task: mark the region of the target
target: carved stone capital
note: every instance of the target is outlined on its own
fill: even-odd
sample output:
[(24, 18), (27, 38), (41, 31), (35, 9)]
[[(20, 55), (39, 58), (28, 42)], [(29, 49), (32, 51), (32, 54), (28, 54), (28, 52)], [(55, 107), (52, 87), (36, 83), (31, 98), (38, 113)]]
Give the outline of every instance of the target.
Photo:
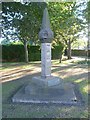
[(39, 33), (39, 38), (42, 43), (51, 43), (53, 38), (53, 33), (50, 28), (43, 28), (45, 29), (41, 29)]

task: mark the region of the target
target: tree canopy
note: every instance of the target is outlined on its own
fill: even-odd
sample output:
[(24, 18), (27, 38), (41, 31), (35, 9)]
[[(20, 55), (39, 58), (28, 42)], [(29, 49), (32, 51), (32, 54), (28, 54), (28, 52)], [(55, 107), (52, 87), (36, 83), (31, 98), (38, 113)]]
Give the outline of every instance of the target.
[[(4, 3), (2, 4), (2, 8), (3, 14), (2, 12), (3, 23), (2, 21), (3, 25), (3, 31), (4, 35), (5, 33), (10, 36), (11, 34), (11, 38), (14, 34), (14, 38), (15, 40), (15, 35), (23, 42), (25, 41), (23, 40), (38, 39), (38, 33), (41, 19), (40, 21), (40, 19), (42, 15), (41, 16), (42, 12), (42, 8), (44, 6), (39, 6), (37, 2), (37, 4), (35, 3), (31, 3), (27, 5), (28, 4), (24, 4), (13, 2), (15, 3), (10, 2), (12, 3), (8, 2), (10, 3)], [(39, 12), (40, 10), (41, 12)]]
[(70, 53), (71, 45), (72, 42), (76, 40), (78, 36), (78, 32), (80, 32), (83, 28), (83, 20), (79, 18), (77, 14), (78, 12), (77, 7), (78, 9), (78, 6), (76, 2), (60, 2), (62, 3), (55, 2), (51, 2), (46, 4), (45, 2), (33, 2), (22, 4), (18, 2), (3, 2), (2, 5), (2, 19), (3, 27), (2, 32), (3, 30), (3, 35), (7, 37), (8, 40), (10, 38), (15, 40), (17, 37), (25, 44), (26, 41), (28, 41), (32, 40), (36, 43), (38, 43), (38, 34), (40, 30), (42, 18), (43, 12), (43, 10), (46, 6), (47, 5), (50, 17), (51, 27), (51, 28), (54, 32), (54, 37), (53, 44), (56, 44), (61, 41), (61, 42), (65, 44), (69, 50), (69, 54)]
[[(21, 39), (25, 38), (26, 39), (34, 39), (32, 38), (38, 39), (38, 35), (37, 35), (40, 29), (41, 21), (42, 17), (43, 9), (45, 5), (45, 3), (36, 3), (23, 4), (15, 2), (13, 3), (7, 2), (6, 4), (6, 2), (2, 4), (2, 10), (3, 12), (2, 15), (4, 27), (3, 25), (4, 31), (5, 29), (9, 32), (6, 33), (10, 34), (10, 30), (14, 29), (14, 35), (15, 37), (15, 33)], [(56, 40), (59, 36), (64, 38), (63, 39), (64, 41), (66, 35), (66, 40), (68, 36), (72, 38), (72, 35), (75, 35), (80, 29), (81, 28), (80, 23), (81, 21), (76, 17), (75, 13), (76, 7), (76, 3), (74, 2), (70, 2), (58, 3), (51, 2), (47, 5), (49, 12), (51, 24), (51, 26), (54, 32)]]

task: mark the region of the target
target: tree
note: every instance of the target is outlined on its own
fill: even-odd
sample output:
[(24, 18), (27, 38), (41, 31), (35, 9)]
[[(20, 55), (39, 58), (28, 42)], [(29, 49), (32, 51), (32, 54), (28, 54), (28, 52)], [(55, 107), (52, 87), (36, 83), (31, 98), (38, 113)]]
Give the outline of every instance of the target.
[[(88, 1), (87, 4), (86, 8), (83, 13), (85, 14), (83, 14), (86, 20), (87, 30), (88, 28), (88, 35), (87, 33), (88, 38), (88, 42), (87, 46), (89, 50), (90, 48), (90, 1)], [(89, 52), (89, 51), (88, 50), (88, 52)]]
[(49, 8), (50, 12), (49, 13), (54, 17), (51, 17), (51, 21), (55, 35), (56, 38), (60, 38), (58, 39), (65, 44), (67, 48), (67, 55), (69, 60), (71, 57), (71, 44), (76, 40), (78, 36), (78, 32), (80, 32), (83, 27), (83, 20), (80, 20), (76, 14), (77, 7), (78, 7), (76, 2), (65, 2), (63, 3), (55, 3), (49, 4), (48, 10)]
[(40, 23), (40, 19), (42, 14), (42, 10), (41, 10), (43, 6), (43, 3), (41, 6), (37, 3), (33, 3), (33, 2), (29, 4), (23, 4), (15, 2), (13, 3), (9, 3), (11, 2), (7, 3), (6, 2), (2, 4), (2, 12), (3, 10), (2, 15), (3, 20), (2, 24), (3, 22), (3, 27), (2, 31), (4, 36), (8, 38), (8, 34), (10, 38), (11, 35), (11, 39), (13, 35), (14, 36), (14, 40), (16, 40), (15, 37), (16, 35), (20, 41), (24, 44), (25, 52), (25, 61), (28, 62), (28, 55), (27, 42), (31, 40), (35, 41), (36, 40), (38, 39), (38, 35)]
[(88, 36), (87, 34), (88, 38), (88, 41), (87, 46), (88, 50), (87, 53), (87, 57), (90, 57), (90, 1), (88, 1), (87, 4), (87, 6), (84, 12), (84, 15), (86, 19), (87, 23), (88, 31)]
[[(3, 33), (5, 33), (6, 33), (9, 29), (10, 32), (8, 32), (9, 36), (11, 35), (12, 38), (13, 35), (15, 40), (15, 36), (16, 36), (23, 42), (25, 49), (26, 52), (25, 57), (27, 63), (28, 61), (28, 56), (27, 41), (32, 40), (36, 43), (38, 43), (38, 34), (40, 29), (42, 17), (44, 7), (46, 6), (46, 3), (33, 3), (33, 2), (28, 4), (14, 3), (16, 2), (12, 3), (8, 2), (10, 3), (3, 3), (2, 6), (3, 14), (2, 12), (3, 18)], [(71, 45), (73, 41), (75, 41), (78, 35), (77, 34), (81, 29), (81, 24), (80, 24), (82, 21), (78, 19), (75, 12), (77, 7), (76, 4), (76, 2), (69, 2), (57, 3), (52, 2), (48, 3), (47, 2), (47, 6), (49, 11), (51, 26), (53, 28), (51, 28), (54, 32), (54, 41), (60, 41), (64, 43), (67, 46), (68, 50), (68, 59), (72, 58), (71, 57)], [(11, 34), (11, 31), (12, 29), (13, 33)], [(5, 34), (6, 35), (7, 38), (7, 35)]]

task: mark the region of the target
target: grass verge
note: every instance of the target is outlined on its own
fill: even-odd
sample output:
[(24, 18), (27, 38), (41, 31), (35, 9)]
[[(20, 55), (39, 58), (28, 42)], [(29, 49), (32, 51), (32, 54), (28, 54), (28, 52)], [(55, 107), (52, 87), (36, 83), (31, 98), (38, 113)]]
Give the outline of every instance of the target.
[[(27, 83), (30, 82), (31, 78), (36, 75), (36, 73), (32, 74), (33, 73), (29, 73), (29, 76), (20, 77), (20, 78), (10, 81), (2, 83), (2, 93), (3, 91), (2, 100), (2, 113), (3, 118), (88, 118), (88, 103), (87, 105), (88, 99), (88, 91), (87, 87), (88, 83), (87, 79), (87, 65), (85, 64), (77, 64), (77, 62), (75, 62), (67, 61), (67, 63), (63, 62), (61, 64), (57, 61), (59, 60), (56, 60), (52, 61), (52, 69), (53, 67), (52, 74), (55, 75), (59, 76), (66, 82), (74, 82), (78, 84), (81, 92), (85, 101), (85, 105), (83, 106), (68, 106), (50, 105), (26, 104), (19, 104), (13, 103), (11, 102), (11, 98), (16, 91), (22, 86)], [(33, 69), (34, 71), (40, 67), (40, 62), (33, 62), (28, 64), (20, 63), (12, 63), (7, 65), (7, 63), (2, 65), (4, 66), (3, 67), (2, 71), (7, 73), (7, 72), (10, 68), (12, 70), (18, 67), (20, 67), (20, 69), (24, 69), (22, 68), (26, 69), (24, 70), (31, 69), (29, 70)], [(6, 70), (7, 68), (7, 71)]]

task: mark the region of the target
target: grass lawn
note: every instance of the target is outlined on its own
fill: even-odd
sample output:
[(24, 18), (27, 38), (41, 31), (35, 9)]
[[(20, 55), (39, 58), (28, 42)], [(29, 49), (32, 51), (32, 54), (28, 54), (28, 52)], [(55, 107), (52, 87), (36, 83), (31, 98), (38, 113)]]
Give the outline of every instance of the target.
[(85, 105), (81, 106), (70, 106), (52, 105), (48, 105), (32, 104), (12, 103), (11, 98), (16, 91), (22, 86), (27, 83), (29, 83), (32, 77), (36, 75), (40, 75), (41, 67), (40, 61), (36, 62), (31, 62), (27, 64), (25, 63), (3, 63), (2, 65), (2, 69), (0, 69), (0, 72), (2, 72), (2, 117), (5, 118), (88, 118), (88, 91), (90, 95), (89, 89), (88, 78), (88, 66), (84, 60), (71, 59), (71, 60), (62, 61), (62, 63), (59, 63), (58, 60), (53, 60), (52, 63), (52, 75), (61, 77), (65, 82), (74, 82), (78, 84), (79, 88), (85, 102)]

